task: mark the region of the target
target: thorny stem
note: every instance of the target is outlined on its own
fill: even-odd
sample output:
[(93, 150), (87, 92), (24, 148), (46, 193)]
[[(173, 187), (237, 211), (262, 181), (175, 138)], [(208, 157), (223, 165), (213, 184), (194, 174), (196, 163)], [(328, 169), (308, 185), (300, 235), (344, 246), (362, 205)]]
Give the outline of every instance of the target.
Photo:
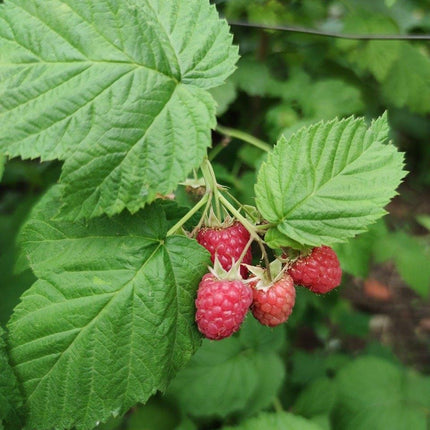
[(240, 130), (235, 129), (226, 127), (219, 125), (217, 125), (215, 130), (221, 134), (229, 137), (238, 139), (248, 143), (266, 152), (270, 152), (272, 148), (269, 144), (251, 135)]
[(168, 236), (170, 236), (176, 233), (178, 229), (182, 227), (197, 211), (207, 203), (209, 198), (209, 194), (205, 194), (199, 202), (177, 222), (173, 227), (168, 230), (167, 235)]

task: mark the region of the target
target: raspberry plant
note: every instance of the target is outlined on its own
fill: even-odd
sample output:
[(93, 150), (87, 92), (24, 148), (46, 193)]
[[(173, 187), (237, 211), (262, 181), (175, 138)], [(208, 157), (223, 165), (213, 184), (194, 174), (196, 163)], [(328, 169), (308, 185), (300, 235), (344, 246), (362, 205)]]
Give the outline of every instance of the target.
[[(248, 231), (240, 255), (231, 255), (233, 261), (248, 263), (252, 241), (255, 264), (267, 269), (271, 259), (282, 261), (284, 272), (299, 258), (304, 258), (312, 248), (344, 242), (362, 232), (386, 213), (384, 209), (404, 176), (403, 156), (390, 142), (386, 114), (371, 122), (356, 117), (319, 122), (280, 139), (273, 149), (257, 143), (258, 147), (269, 152), (255, 183), (255, 208), (236, 201), (219, 181), (206, 154), (216, 123), (216, 104), (208, 89), (219, 87), (234, 70), (239, 55), (227, 25), (207, 0), (95, 0), (91, 2), (70, 0), (7, 0), (0, 8), (0, 152), (9, 158), (61, 160), (62, 176), (33, 209), (20, 234), (19, 269), (31, 268), (37, 280), (23, 295), (7, 326), (6, 344), (1, 343), (0, 416), (3, 426), (45, 429), (90, 429), (167, 389), (171, 380), (197, 352), (202, 338), (195, 321), (197, 287), (210, 266), (210, 254), (194, 239), (214, 213), (220, 223), (231, 218)], [(240, 358), (244, 368), (258, 369), (260, 383), (242, 388), (262, 406), (268, 402), (261, 395), (261, 387), (272, 393), (283, 370), (274, 346), (269, 354), (259, 353), (255, 359)], [(180, 186), (196, 182), (204, 190), (196, 205), (186, 212), (166, 198)], [(267, 421), (283, 427), (305, 420), (285, 413)], [(245, 333), (225, 341), (228, 348), (257, 343)], [(226, 400), (225, 408), (237, 413), (247, 402), (240, 398), (240, 405)], [(187, 379), (186, 369), (170, 390), (181, 398), (180, 379)], [(268, 363), (280, 372), (261, 378)], [(259, 331), (257, 339), (270, 339), (272, 333)], [(186, 406), (194, 413), (199, 407), (191, 402)], [(212, 414), (220, 413), (212, 403)], [(209, 346), (201, 355), (212, 353)]]

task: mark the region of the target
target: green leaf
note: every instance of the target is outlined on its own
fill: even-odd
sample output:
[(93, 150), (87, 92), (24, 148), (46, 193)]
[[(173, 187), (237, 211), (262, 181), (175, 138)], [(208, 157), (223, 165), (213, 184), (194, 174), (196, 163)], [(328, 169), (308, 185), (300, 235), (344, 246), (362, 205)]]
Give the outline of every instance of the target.
[(416, 405), (421, 406), (427, 410), (428, 415), (430, 415), (430, 376), (424, 376), (413, 370), (410, 370), (407, 375), (406, 396), (407, 400), (412, 404)]
[(397, 107), (409, 107), (412, 111), (420, 113), (426, 113), (430, 112), (430, 105), (428, 101), (430, 98), (430, 58), (415, 47), (408, 44), (403, 44), (399, 57), (392, 67), (389, 73), (383, 83), (382, 91), (386, 99), (392, 104)]
[(337, 376), (338, 402), (334, 419), (335, 424), (334, 429), (349, 430), (362, 430), (366, 429), (379, 430), (423, 430), (427, 429), (427, 420), (426, 411), (420, 403), (411, 398), (408, 394), (413, 388), (405, 370), (386, 361), (372, 357), (365, 357), (356, 360), (342, 369)]
[(345, 240), (367, 230), (367, 226), (385, 214), (384, 207), (396, 193), (395, 191), (405, 174), (403, 170), (403, 156), (392, 144), (385, 144), (388, 136), (387, 118), (385, 114), (368, 126), (363, 118), (352, 118), (318, 123), (308, 128), (304, 128), (288, 139), (281, 138), (259, 171), (257, 183), (255, 187), (257, 206), (264, 217), (270, 222), (276, 224), (277, 233), (270, 233), (281, 246), (300, 247), (297, 245), (317, 246), (324, 244), (328, 245)]
[(337, 398), (336, 385), (331, 380), (326, 377), (321, 377), (323, 378), (316, 379), (313, 383), (309, 385), (301, 392), (296, 401), (293, 408), (294, 412), (309, 418), (316, 416), (330, 413), (336, 402)]
[(6, 421), (15, 420), (18, 418), (17, 411), (22, 404), (22, 400), (16, 379), (12, 369), (9, 364), (4, 339), (3, 341), (4, 331), (0, 326), (0, 428)]
[(304, 115), (310, 118), (314, 118), (318, 120), (323, 119), (330, 119), (336, 116), (346, 116), (359, 113), (363, 111), (364, 105), (360, 91), (357, 87), (351, 85), (339, 79), (327, 79), (316, 82), (301, 89), (300, 98), (300, 102), (303, 108)]
[(236, 85), (231, 81), (227, 81), (224, 85), (214, 88), (210, 92), (217, 104), (217, 112), (216, 110), (217, 117), (223, 115), (228, 109), (231, 103), (233, 103), (237, 96)]
[(98, 216), (103, 213), (113, 215), (126, 208), (134, 213), (159, 194), (168, 194), (195, 167), (199, 165), (211, 141), (210, 128), (215, 126), (215, 104), (207, 89), (221, 85), (233, 71), (237, 56), (226, 21), (220, 20), (214, 6), (210, 6), (208, 0), (126, 0), (119, 2), (112, 0), (85, 1), (63, 0), (9, 0), (0, 10), (0, 151), (13, 157), (66, 160), (61, 180), (66, 184), (64, 216), (71, 218)]
[(153, 205), (133, 216), (126, 214), (112, 218), (101, 217), (87, 223), (54, 221), (49, 218), (57, 210), (59, 189), (55, 186), (35, 208), (21, 235), (21, 244), (27, 255), (31, 268), (39, 279), (24, 295), (9, 324), (11, 360), (23, 386), (29, 411), (29, 427), (38, 429), (67, 428), (90, 429), (98, 422), (125, 412), (137, 402), (144, 402), (158, 390), (165, 390), (169, 381), (190, 358), (200, 343), (200, 336), (194, 324), (194, 301), (197, 284), (207, 269), (209, 255), (197, 242), (184, 236), (166, 237), (167, 223), (161, 206)]
[(416, 238), (403, 232), (396, 232), (381, 238), (374, 244), (374, 252), (376, 261), (380, 262), (388, 260), (394, 260), (397, 269), (400, 275), (407, 284), (416, 292), (425, 298), (430, 294), (430, 266), (428, 263), (430, 259), (430, 254), (425, 245)]
[(275, 352), (282, 344), (284, 333), (282, 327), (272, 331), (264, 326), (257, 327), (257, 323), (249, 317), (240, 332), (239, 336), (226, 339), (220, 342), (203, 341), (203, 345), (190, 361), (189, 365), (182, 370), (173, 381), (169, 389), (170, 394), (176, 398), (184, 411), (194, 416), (215, 416), (224, 417), (234, 413), (244, 415), (250, 415), (268, 406), (275, 396), (283, 380), (285, 372), (283, 362)]
[(244, 57), (239, 61), (237, 70), (231, 78), (238, 88), (251, 96), (267, 96), (280, 97), (279, 90), (280, 83), (272, 76), (270, 70), (264, 62), (258, 61), (250, 57)]
[(430, 215), (427, 215), (423, 214), (421, 215), (417, 215), (416, 218), (418, 222), (419, 223), (425, 228), (430, 231)]
[(339, 259), (343, 270), (357, 277), (365, 278), (368, 276), (370, 263), (372, 257), (372, 253), (375, 243), (388, 233), (384, 223), (381, 219), (380, 221), (370, 226), (368, 232), (364, 233), (357, 237), (350, 240), (346, 243), (335, 244), (333, 247)]
[(279, 413), (261, 413), (258, 417), (250, 419), (234, 427), (223, 427), (223, 430), (322, 430), (319, 426), (304, 418), (285, 412)]
[[(361, 70), (368, 70), (380, 81), (384, 80), (392, 68), (395, 61), (401, 57), (401, 49), (403, 42), (395, 41), (360, 41), (340, 40), (337, 45), (342, 49), (348, 51), (348, 58), (355, 66)], [(343, 31), (346, 33), (365, 34), (395, 34), (399, 32), (399, 28), (391, 18), (377, 13), (371, 13), (361, 10), (358, 13), (350, 14), (346, 17)]]
[(0, 154), (0, 182), (3, 176), (4, 170), (4, 169), (6, 161), (6, 157), (5, 156)]
[(128, 419), (126, 429), (129, 430), (171, 430), (176, 428), (180, 421), (180, 418), (174, 409), (166, 402), (156, 397), (152, 397), (146, 405), (138, 407), (131, 415)]

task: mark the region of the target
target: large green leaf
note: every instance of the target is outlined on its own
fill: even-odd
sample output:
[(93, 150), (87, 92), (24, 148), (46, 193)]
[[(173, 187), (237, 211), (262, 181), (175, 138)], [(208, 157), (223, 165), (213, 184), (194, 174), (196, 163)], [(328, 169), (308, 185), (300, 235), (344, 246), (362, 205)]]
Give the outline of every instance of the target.
[(97, 422), (106, 420), (109, 416), (124, 412), (137, 402), (144, 402), (158, 390), (164, 390), (172, 376), (187, 362), (200, 343), (200, 336), (194, 324), (194, 297), (198, 282), (206, 270), (209, 262), (208, 253), (195, 241), (183, 236), (166, 237), (167, 223), (161, 206), (151, 206), (133, 216), (126, 214), (111, 219), (103, 217), (86, 223), (53, 221), (49, 218), (56, 210), (58, 203), (58, 188), (53, 188), (34, 210), (21, 235), (21, 242), (34, 272), (39, 279), (23, 296), (10, 322), (10, 350), (12, 362), (23, 386), (29, 411), (29, 424), (31, 428), (45, 429), (58, 428), (93, 428)]
[(177, 399), (183, 410), (194, 416), (216, 416), (223, 417), (235, 413), (244, 416), (253, 414), (270, 404), (279, 389), (284, 377), (284, 367), (282, 361), (275, 351), (282, 345), (284, 334), (282, 326), (273, 331), (261, 326), (250, 316), (241, 329), (239, 336), (226, 339), (221, 342), (204, 341), (203, 345), (187, 365), (172, 382), (169, 392)]
[(255, 189), (257, 206), (265, 218), (277, 226), (269, 230), (268, 238), (273, 240), (275, 245), (299, 247), (301, 245), (316, 246), (341, 242), (366, 230), (367, 226), (385, 214), (384, 207), (395, 194), (396, 189), (405, 174), (403, 170), (403, 156), (392, 144), (386, 144), (389, 129), (386, 114), (368, 126), (363, 118), (352, 118), (322, 122), (302, 129), (288, 139), (281, 138), (266, 162), (261, 167)]
[[(421, 395), (429, 392), (429, 379), (408, 373), (404, 369), (396, 366), (387, 361), (372, 357), (365, 357), (355, 361), (342, 369), (337, 376), (338, 402), (334, 419), (334, 429), (345, 430), (362, 430), (366, 429), (379, 430), (426, 430), (428, 410), (424, 406), (428, 406), (428, 401), (422, 399)], [(420, 390), (420, 395), (414, 397), (415, 387)], [(417, 384), (417, 380), (422, 380), (421, 384)]]
[(234, 427), (223, 427), (223, 430), (322, 430), (319, 426), (304, 418), (285, 412), (280, 413), (264, 413), (255, 418), (250, 419)]
[(0, 326), (0, 428), (2, 428), (2, 424), (7, 421), (16, 420), (18, 417), (18, 409), (22, 404), (22, 400), (16, 379), (12, 369), (9, 364), (5, 343), (3, 339), (4, 333), (3, 329)]
[(10, 0), (0, 7), (0, 150), (13, 157), (52, 159), (65, 159), (62, 181), (66, 184), (64, 214), (71, 218), (96, 216), (105, 212), (112, 215), (127, 207), (133, 213), (159, 194), (169, 193), (201, 161), (210, 142), (210, 128), (215, 126), (215, 104), (207, 89), (218, 86), (233, 72), (237, 54), (226, 22), (219, 19), (215, 8), (206, 0), (123, 0), (76, 1), (72, 0)]

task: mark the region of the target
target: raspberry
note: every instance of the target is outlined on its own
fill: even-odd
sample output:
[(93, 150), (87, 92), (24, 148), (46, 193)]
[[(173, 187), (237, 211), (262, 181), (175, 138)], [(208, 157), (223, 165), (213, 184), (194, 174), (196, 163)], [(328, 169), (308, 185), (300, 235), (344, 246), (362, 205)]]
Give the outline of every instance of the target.
[(315, 293), (323, 294), (337, 287), (341, 283), (342, 272), (339, 261), (336, 254), (332, 248), (325, 246), (321, 246), (313, 249), (309, 255), (296, 261), (288, 271), (296, 284), (302, 285)]
[(286, 321), (290, 315), (294, 306), (296, 294), (292, 278), (287, 274), (286, 274), (267, 289), (253, 289), (253, 302), (251, 309), (254, 316), (261, 324), (272, 327), (276, 326)]
[[(234, 262), (238, 260), (242, 253), (250, 238), (250, 234), (240, 222), (235, 222), (232, 226), (228, 227), (214, 228), (205, 227), (200, 230), (197, 235), (197, 241), (211, 253), (211, 260), (213, 264), (216, 256), (225, 270), (229, 270)], [(245, 264), (251, 264), (252, 258), (251, 250), (249, 248), (242, 261)], [(240, 271), (243, 278), (247, 277), (247, 270), (245, 266), (241, 266)]]
[(218, 279), (211, 273), (207, 273), (202, 279), (199, 286), (196, 302), (196, 321), (200, 332), (209, 339), (218, 340), (225, 338), (231, 335), (239, 329), (252, 302), (252, 289), (239, 280), (232, 280)]

